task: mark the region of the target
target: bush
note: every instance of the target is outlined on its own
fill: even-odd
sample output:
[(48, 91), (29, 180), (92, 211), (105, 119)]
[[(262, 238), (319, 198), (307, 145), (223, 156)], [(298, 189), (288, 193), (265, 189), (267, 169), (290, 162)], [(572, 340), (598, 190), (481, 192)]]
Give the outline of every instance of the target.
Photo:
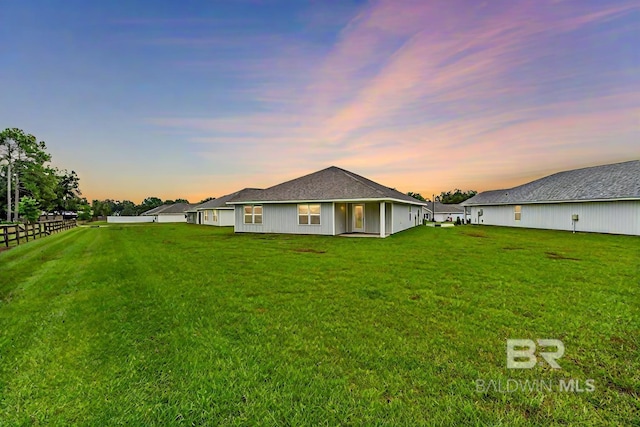
[(33, 223), (37, 221), (40, 215), (40, 210), (38, 204), (36, 200), (30, 197), (21, 197), (19, 204), (19, 208), (18, 210), (20, 215), (28, 220), (28, 222)]
[(83, 205), (81, 209), (78, 214), (78, 219), (83, 221), (87, 221), (91, 219), (92, 217), (92, 211), (91, 206), (87, 205)]

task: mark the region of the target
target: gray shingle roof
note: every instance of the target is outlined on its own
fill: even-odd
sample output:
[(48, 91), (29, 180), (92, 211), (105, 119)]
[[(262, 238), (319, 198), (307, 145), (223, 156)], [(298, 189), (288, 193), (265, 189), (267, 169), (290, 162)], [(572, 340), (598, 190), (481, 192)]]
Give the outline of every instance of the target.
[(184, 203), (176, 203), (171, 205), (162, 205), (158, 207), (145, 212), (141, 214), (145, 216), (152, 215), (171, 214), (175, 214), (184, 213), (193, 207), (195, 205)]
[(230, 202), (239, 197), (245, 196), (249, 196), (258, 192), (262, 190), (254, 188), (246, 188), (227, 195), (225, 195), (220, 197), (203, 203), (195, 206), (190, 211), (195, 211), (200, 210), (207, 209), (234, 208), (226, 203)]
[(626, 162), (597, 166), (561, 172), (509, 189), (482, 192), (462, 203), (462, 206), (504, 204), (521, 204), (547, 202), (580, 201), (618, 199), (640, 199), (640, 159)]
[(331, 200), (379, 199), (394, 199), (416, 204), (425, 204), (396, 190), (382, 185), (356, 174), (337, 167), (333, 166), (314, 173), (276, 185), (260, 191), (235, 198), (231, 203), (254, 202), (312, 201)]
[(146, 216), (149, 215), (153, 215), (162, 210), (168, 207), (170, 205), (166, 205), (164, 204), (159, 206), (158, 206), (142, 213), (140, 215)]
[[(435, 201), (435, 213), (463, 213), (464, 209), (458, 204), (445, 204)], [(427, 208), (431, 211), (433, 208), (433, 202), (427, 202)]]

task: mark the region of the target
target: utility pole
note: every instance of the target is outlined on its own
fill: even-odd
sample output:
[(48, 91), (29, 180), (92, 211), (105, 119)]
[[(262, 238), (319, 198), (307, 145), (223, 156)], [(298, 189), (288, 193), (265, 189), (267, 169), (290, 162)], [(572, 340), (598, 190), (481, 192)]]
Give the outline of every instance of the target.
[(433, 194), (432, 197), (432, 208), (433, 206), (432, 215), (432, 222), (435, 222), (435, 194)]
[(19, 214), (19, 183), (20, 185), (19, 177), (18, 168), (20, 165), (20, 149), (17, 150), (18, 157), (18, 161), (16, 165), (15, 176), (15, 185), (14, 192), (15, 190), (14, 205), (14, 221), (18, 222)]
[(11, 210), (11, 176), (12, 178), (11, 171), (11, 162), (9, 158), (8, 160), (7, 173), (7, 222), (11, 222), (12, 213)]

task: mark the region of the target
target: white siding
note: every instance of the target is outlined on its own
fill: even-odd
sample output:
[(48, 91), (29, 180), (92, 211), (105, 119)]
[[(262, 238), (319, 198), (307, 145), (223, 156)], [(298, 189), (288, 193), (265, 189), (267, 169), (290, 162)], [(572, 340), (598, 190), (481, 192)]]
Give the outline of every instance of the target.
[[(614, 201), (610, 202), (589, 202), (521, 205), (521, 221), (515, 221), (514, 205), (470, 207), (472, 224), (500, 225), (505, 226), (563, 230), (572, 231), (573, 227), (572, 215), (577, 214), (579, 218), (575, 225), (575, 231), (619, 234), (640, 235), (640, 201)], [(479, 209), (483, 210), (483, 215), (478, 217)]]
[(155, 216), (107, 216), (107, 223), (143, 223), (154, 222)]
[(157, 222), (162, 223), (166, 223), (187, 222), (185, 213), (181, 213), (179, 214), (164, 214), (156, 215), (157, 221)]
[(435, 220), (438, 222), (443, 222), (447, 221), (447, 218), (451, 218), (454, 223), (458, 217), (462, 221), (464, 218), (464, 213), (436, 213), (435, 216)]
[(405, 230), (414, 226), (415, 224), (415, 218), (414, 216), (417, 212), (417, 208), (416, 206), (400, 204), (394, 203), (392, 207), (393, 227), (392, 233), (396, 233)]
[[(335, 204), (335, 218), (333, 214), (333, 203), (321, 203), (321, 225), (298, 225), (298, 204), (263, 204), (263, 224), (244, 224), (244, 205), (235, 205), (235, 232), (276, 233), (307, 234), (315, 234), (332, 235), (334, 230), (333, 221), (335, 221), (335, 234), (351, 233), (353, 229), (353, 204), (361, 204), (365, 205), (365, 233), (380, 234), (380, 202), (354, 203), (339, 203)], [(395, 233), (412, 227), (421, 224), (422, 212), (421, 206), (411, 205), (411, 218), (409, 218), (409, 205), (386, 202), (385, 207), (385, 230), (387, 234)]]
[(197, 224), (198, 213), (196, 212), (188, 212), (187, 215), (187, 222), (193, 224)]
[(332, 203), (321, 203), (321, 208), (320, 225), (298, 225), (298, 204), (267, 204), (263, 205), (263, 224), (244, 224), (243, 205), (235, 205), (235, 232), (279, 233), (296, 234), (315, 234), (332, 235), (333, 231), (333, 210)]
[[(201, 219), (201, 224), (207, 225), (218, 226), (234, 226), (234, 222), (235, 216), (233, 209), (215, 209), (203, 209), (198, 211)], [(214, 220), (214, 210), (217, 214), (217, 220)], [(205, 218), (205, 213), (206, 215), (206, 221)]]
[(379, 203), (365, 203), (365, 233), (376, 234), (380, 234), (380, 207)]
[(336, 222), (335, 231), (336, 234), (342, 234), (347, 232), (347, 203), (336, 203), (335, 206), (335, 224)]
[[(368, 203), (347, 203), (348, 215), (346, 222), (345, 232), (349, 233), (353, 232), (353, 206), (357, 204), (363, 204), (365, 208), (364, 215), (364, 233), (379, 234), (380, 230), (380, 202), (370, 202)], [(391, 234), (391, 202), (386, 202), (385, 219), (385, 229), (387, 234)], [(340, 234), (337, 229), (335, 233)]]
[(392, 215), (393, 203), (389, 202), (387, 202), (385, 208), (385, 230), (386, 234), (391, 234), (395, 231), (392, 230)]
[(235, 219), (234, 210), (232, 209), (219, 209), (218, 212), (218, 225), (221, 226), (234, 226), (234, 217)]
[(201, 224), (206, 225), (218, 225), (216, 224), (218, 223), (213, 221), (213, 209), (203, 209), (199, 211), (199, 212), (201, 220)]

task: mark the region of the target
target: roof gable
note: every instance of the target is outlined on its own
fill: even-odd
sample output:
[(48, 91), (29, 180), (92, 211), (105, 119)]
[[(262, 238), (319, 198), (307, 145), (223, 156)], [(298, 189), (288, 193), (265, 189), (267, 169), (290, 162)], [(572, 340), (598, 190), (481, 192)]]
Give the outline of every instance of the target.
[(424, 203), (391, 188), (382, 185), (356, 174), (337, 167), (333, 166), (314, 173), (282, 183), (252, 194), (243, 195), (234, 199), (232, 203), (250, 202), (268, 202), (342, 200), (377, 199), (392, 199), (414, 204), (424, 204)]

